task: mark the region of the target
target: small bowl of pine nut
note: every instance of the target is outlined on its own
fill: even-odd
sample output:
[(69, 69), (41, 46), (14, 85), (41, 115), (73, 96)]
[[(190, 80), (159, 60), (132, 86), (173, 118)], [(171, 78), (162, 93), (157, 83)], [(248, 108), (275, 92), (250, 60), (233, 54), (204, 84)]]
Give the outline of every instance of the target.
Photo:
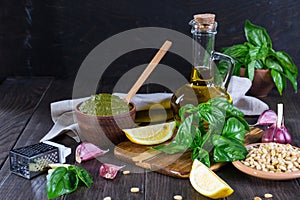
[(246, 174), (260, 178), (272, 180), (287, 180), (291, 179), (300, 178), (300, 148), (293, 146), (289, 144), (281, 144), (272, 142), (270, 143), (259, 143), (251, 144), (246, 146), (248, 153), (244, 160), (238, 161), (233, 162), (233, 165), (238, 169)]

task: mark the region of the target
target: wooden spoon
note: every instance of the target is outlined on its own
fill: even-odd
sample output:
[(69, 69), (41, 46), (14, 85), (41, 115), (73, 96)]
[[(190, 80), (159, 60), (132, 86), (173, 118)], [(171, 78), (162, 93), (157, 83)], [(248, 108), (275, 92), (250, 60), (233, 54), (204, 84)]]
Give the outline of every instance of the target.
[(171, 46), (172, 44), (173, 43), (167, 40), (162, 46), (145, 69), (136, 82), (132, 87), (125, 97), (124, 100), (129, 104), (131, 100), (142, 85), (152, 72), (155, 68), (166, 53)]

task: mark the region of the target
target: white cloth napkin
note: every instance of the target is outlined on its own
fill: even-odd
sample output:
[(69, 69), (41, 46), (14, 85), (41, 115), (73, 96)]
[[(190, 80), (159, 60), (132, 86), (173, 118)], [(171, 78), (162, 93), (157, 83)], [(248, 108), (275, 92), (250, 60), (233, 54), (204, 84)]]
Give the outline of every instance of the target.
[[(54, 123), (54, 124), (50, 131), (40, 140), (41, 142), (49, 140), (63, 133), (67, 134), (73, 138), (78, 142), (80, 142), (78, 135), (79, 128), (74, 118), (74, 109), (77, 104), (84, 101), (90, 97), (84, 98), (60, 101), (51, 103), (51, 117)], [(232, 76), (228, 89), (228, 93), (229, 92), (233, 100), (233, 105), (241, 110), (246, 115), (259, 115), (265, 110), (269, 109), (268, 105), (262, 101), (254, 97), (245, 95), (250, 88), (252, 83), (248, 78), (244, 78), (235, 76)], [(159, 103), (163, 105), (166, 109), (168, 107), (170, 99), (172, 95), (171, 93), (153, 93), (151, 94), (137, 94), (133, 97), (132, 101), (136, 104), (137, 111), (147, 110), (153, 105)], [(119, 93), (113, 93), (123, 98), (126, 94)]]
[(248, 116), (255, 115), (259, 115), (264, 111), (269, 109), (269, 106), (261, 100), (251, 96), (246, 96), (246, 92), (251, 88), (252, 84), (252, 82), (247, 78), (235, 76), (232, 76), (228, 87), (228, 91), (231, 96), (233, 100), (233, 105), (242, 111), (245, 115), (250, 115)]

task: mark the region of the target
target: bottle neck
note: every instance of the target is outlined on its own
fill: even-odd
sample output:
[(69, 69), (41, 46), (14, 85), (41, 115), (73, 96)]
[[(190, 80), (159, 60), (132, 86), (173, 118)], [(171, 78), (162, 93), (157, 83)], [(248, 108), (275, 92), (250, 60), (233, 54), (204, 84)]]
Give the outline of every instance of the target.
[(214, 49), (216, 30), (217, 23), (207, 25), (203, 25), (198, 23), (193, 20), (189, 23), (193, 26), (191, 32), (193, 36), (193, 68), (191, 76), (191, 82), (198, 82), (205, 81), (207, 85), (208, 83), (213, 81), (214, 74), (214, 70), (212, 66), (212, 61), (211, 57), (214, 50)]

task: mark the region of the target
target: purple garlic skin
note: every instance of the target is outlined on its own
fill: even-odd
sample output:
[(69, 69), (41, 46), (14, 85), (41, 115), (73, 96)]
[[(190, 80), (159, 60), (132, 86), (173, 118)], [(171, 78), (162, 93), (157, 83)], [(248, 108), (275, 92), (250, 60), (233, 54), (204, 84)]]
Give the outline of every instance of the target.
[(281, 128), (284, 133), (285, 141), (285, 143), (291, 143), (292, 142), (292, 138), (290, 133), (288, 131), (284, 125), (283, 124)]
[(93, 159), (106, 153), (109, 150), (103, 150), (91, 143), (85, 142), (84, 142), (77, 146), (75, 154), (75, 159), (78, 163), (82, 163), (80, 162), (85, 161)]
[(271, 125), (275, 123), (276, 123), (277, 118), (277, 114), (272, 110), (265, 110), (259, 117), (257, 122), (256, 125)]
[(272, 126), (265, 130), (263, 135), (262, 138), (262, 142), (274, 142), (284, 144), (291, 143), (292, 141), (291, 135), (290, 134), (284, 125), (280, 126), (282, 127), (277, 127), (276, 123), (275, 125), (274, 123)]
[(273, 132), (275, 132), (273, 141), (277, 143), (285, 144), (286, 142), (284, 134), (282, 129), (280, 128), (282, 127), (276, 127), (275, 131)]
[(101, 165), (99, 171), (101, 177), (108, 179), (114, 179), (116, 176), (119, 170), (125, 166), (119, 166), (111, 164), (110, 164), (105, 163)]
[[(277, 103), (277, 108), (278, 116), (276, 120), (271, 127), (270, 127), (266, 130), (265, 131), (262, 137), (262, 142), (274, 142), (283, 144), (290, 143), (292, 141), (290, 133), (289, 133), (284, 124), (283, 117), (283, 105), (284, 104), (280, 103), (278, 105)], [(265, 118), (268, 114), (270, 118), (270, 116), (274, 116), (277, 114), (275, 114), (270, 111), (269, 113), (264, 113), (260, 116), (265, 116)]]
[(272, 126), (265, 130), (263, 135), (262, 138), (262, 142), (273, 142), (274, 140), (274, 136), (276, 129), (275, 131), (276, 127), (276, 124), (273, 124)]

